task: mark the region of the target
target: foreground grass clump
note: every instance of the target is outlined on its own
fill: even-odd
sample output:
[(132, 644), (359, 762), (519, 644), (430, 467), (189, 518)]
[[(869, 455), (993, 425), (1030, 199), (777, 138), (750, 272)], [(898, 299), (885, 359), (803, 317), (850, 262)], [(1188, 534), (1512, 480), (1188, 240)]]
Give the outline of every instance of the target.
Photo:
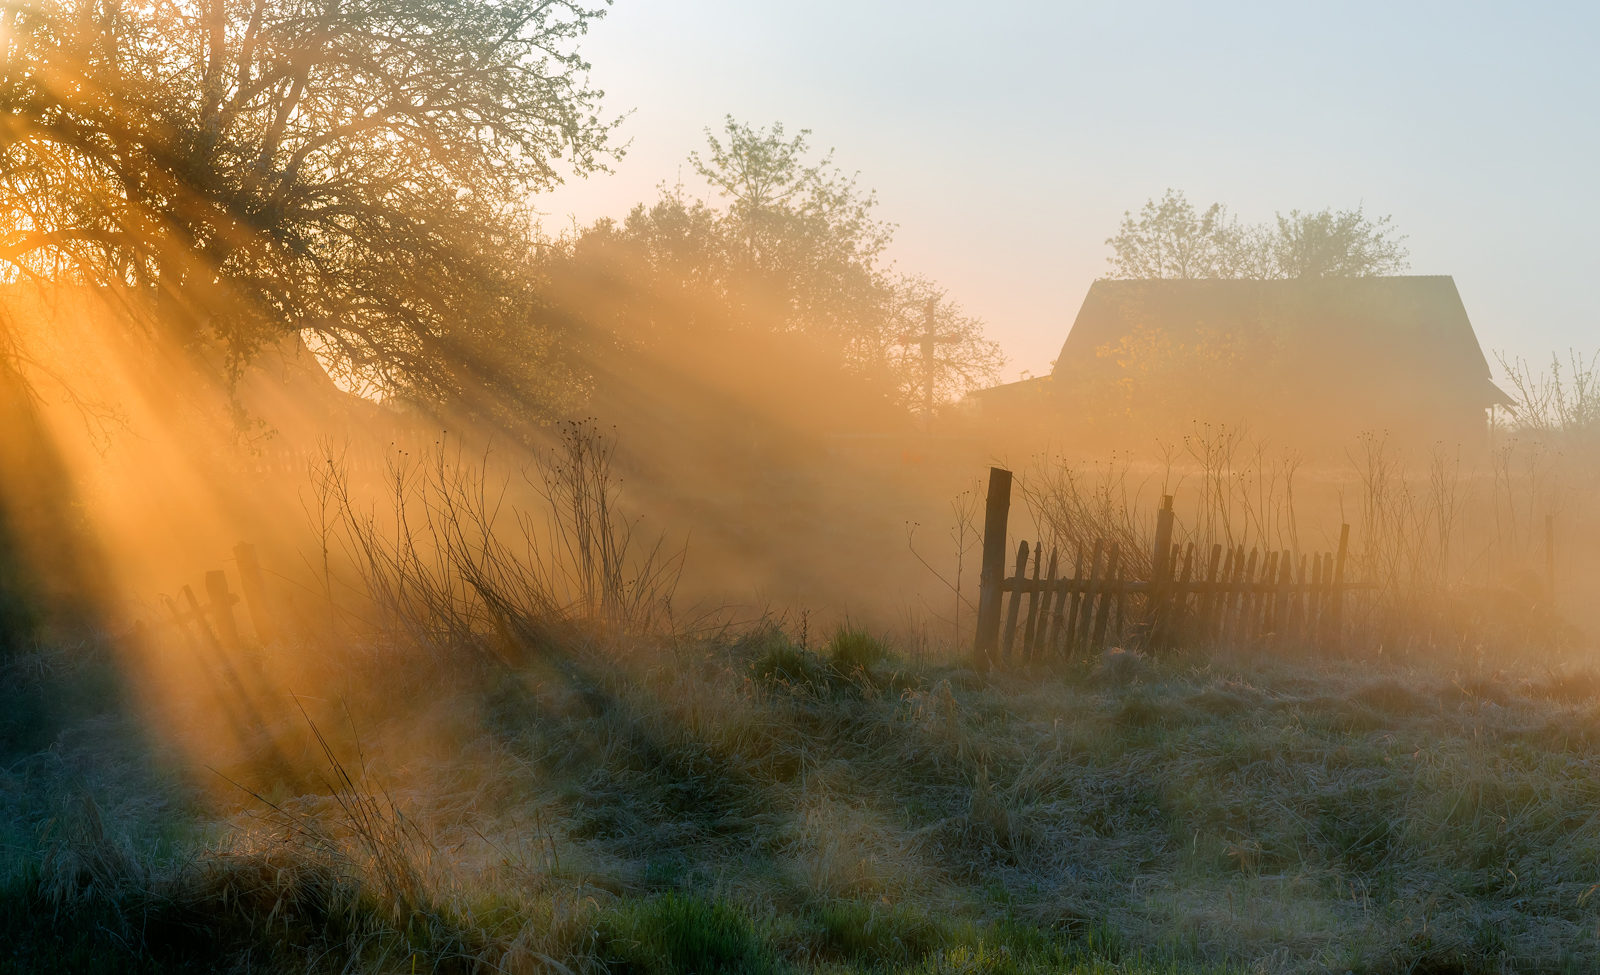
[[(1173, 656), (1091, 662), (984, 678), (959, 665), (908, 665), (867, 634), (846, 630), (815, 654), (771, 628), (731, 641), (626, 648), (596, 640), (561, 656), (548, 648), (515, 667), (431, 670), (382, 650), (320, 656), (300, 676), (324, 691), (293, 706), (261, 697), (261, 730), (228, 745), (197, 698), (158, 735), (115, 706), (56, 709), (49, 728), (9, 738), (0, 781), (6, 872), (0, 891), (0, 971), (295, 971), (950, 972), (1556, 973), (1600, 970), (1596, 749), (1600, 747), (1600, 679), (1580, 661), (1497, 670), (1470, 658), (1328, 660)], [(60, 671), (35, 666), (9, 675), (6, 694), (66, 693)], [(302, 766), (267, 789), (263, 741)], [(195, 774), (206, 763), (259, 795)], [(175, 773), (153, 756), (176, 753), (194, 769)]]
[(869, 670), (889, 657), (889, 651), (874, 634), (855, 626), (844, 624), (837, 630), (829, 645), (829, 657), (834, 666), (843, 672), (848, 673), (859, 670)]

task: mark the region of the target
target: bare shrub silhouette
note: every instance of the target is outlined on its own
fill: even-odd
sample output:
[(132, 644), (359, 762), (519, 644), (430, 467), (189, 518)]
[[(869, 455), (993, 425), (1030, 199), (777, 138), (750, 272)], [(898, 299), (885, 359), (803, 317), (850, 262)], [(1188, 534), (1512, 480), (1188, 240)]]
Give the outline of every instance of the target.
[(518, 477), (535, 502), (517, 503), (512, 478), (493, 474), (487, 456), (473, 460), (441, 444), (420, 462), (399, 453), (389, 459), (384, 478), (384, 507), (364, 506), (337, 454), (327, 450), (312, 476), (324, 546), (339, 545), (355, 578), (341, 581), (339, 569), (323, 559), (324, 592), (352, 586), (374, 610), (385, 635), (441, 656), (490, 650), (501, 653), (549, 638), (553, 629), (579, 625), (606, 636), (670, 632), (675, 624), (673, 603), (687, 548), (670, 548), (664, 533), (646, 543), (639, 535), (639, 523), (619, 505), (620, 481), (614, 467), (616, 440), (591, 421), (561, 424), (554, 444)]

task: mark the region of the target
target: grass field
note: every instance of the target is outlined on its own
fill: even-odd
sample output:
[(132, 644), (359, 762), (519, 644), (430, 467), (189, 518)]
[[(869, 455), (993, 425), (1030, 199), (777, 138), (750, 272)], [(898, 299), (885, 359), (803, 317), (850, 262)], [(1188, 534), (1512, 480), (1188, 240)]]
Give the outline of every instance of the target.
[(812, 650), (768, 626), (747, 635), (621, 648), (568, 639), (516, 666), (404, 663), (360, 647), (329, 661), (296, 701), (263, 693), (255, 703), (263, 727), (241, 747), (217, 744), (214, 701), (193, 700), (156, 731), (94, 648), (43, 651), (6, 662), (0, 778), (0, 971), (743, 972), (773, 971), (1394, 973), (1587, 972), (1600, 970), (1600, 774), (1600, 674), (1576, 660), (1496, 666), (1470, 657), (1421, 659), (1110, 655), (1073, 666), (983, 677), (959, 665), (905, 662), (867, 633), (844, 631)]

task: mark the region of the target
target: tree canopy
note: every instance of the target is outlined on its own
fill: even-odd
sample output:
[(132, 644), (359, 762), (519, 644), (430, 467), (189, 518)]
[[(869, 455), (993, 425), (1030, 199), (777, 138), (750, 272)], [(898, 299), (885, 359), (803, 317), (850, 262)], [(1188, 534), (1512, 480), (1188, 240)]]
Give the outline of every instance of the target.
[(524, 195), (605, 165), (610, 130), (575, 44), (602, 9), (554, 0), (168, 0), (160, 3), (44, 0), (5, 5), (0, 38), (0, 277), (117, 286), (159, 331), (236, 366), (262, 344), (304, 330), (319, 338), (339, 367), (379, 376), (389, 392), (438, 400), (460, 393), (467, 373), (487, 367), (487, 352), (508, 363), (506, 343), (543, 343), (527, 313), (529, 236), (522, 217)]
[[(1002, 358), (997, 346), (983, 337), (982, 326), (929, 281), (899, 272), (884, 257), (894, 229), (876, 216), (876, 197), (833, 164), (831, 153), (812, 154), (807, 129), (790, 135), (780, 123), (760, 129), (729, 117), (720, 133), (707, 131), (707, 148), (690, 156), (690, 165), (720, 200), (697, 198), (680, 185), (664, 187), (657, 201), (637, 205), (622, 222), (602, 221), (568, 241), (551, 279), (588, 273), (574, 266), (610, 260), (613, 298), (607, 310), (592, 298), (577, 303), (590, 321), (606, 317), (607, 343), (650, 344), (668, 332), (679, 343), (709, 336), (762, 334), (785, 340), (756, 355), (749, 367), (759, 371), (773, 367), (761, 358), (781, 346), (830, 369), (882, 387), (890, 401), (919, 410), (931, 378), (936, 405), (995, 379)], [(930, 331), (939, 338), (931, 373), (921, 351), (921, 336)]]
[(1370, 219), (1361, 209), (1279, 213), (1272, 224), (1250, 225), (1242, 223), (1218, 202), (1200, 211), (1179, 191), (1168, 189), (1160, 200), (1148, 200), (1137, 215), (1127, 211), (1117, 234), (1106, 241), (1111, 247), (1111, 278), (1253, 278), (1258, 279), (1387, 275), (1404, 272), (1408, 267), (1404, 236), (1394, 233), (1389, 216)]

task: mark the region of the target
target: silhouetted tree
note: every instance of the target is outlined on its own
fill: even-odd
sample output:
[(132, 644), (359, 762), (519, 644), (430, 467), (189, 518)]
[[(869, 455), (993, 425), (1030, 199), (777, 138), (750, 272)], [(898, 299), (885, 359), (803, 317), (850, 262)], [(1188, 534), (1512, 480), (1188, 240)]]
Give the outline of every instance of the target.
[(1218, 278), (1262, 279), (1385, 275), (1403, 272), (1408, 266), (1402, 236), (1395, 235), (1388, 216), (1370, 220), (1359, 206), (1353, 210), (1291, 211), (1288, 215), (1278, 214), (1273, 225), (1243, 225), (1218, 202), (1199, 212), (1180, 191), (1168, 189), (1160, 200), (1148, 200), (1137, 215), (1127, 212), (1117, 234), (1106, 241), (1112, 248), (1110, 277), (1139, 279), (1164, 278), (1193, 279)]
[[(708, 150), (690, 155), (691, 167), (726, 201), (722, 206), (690, 195), (680, 186), (666, 188), (657, 201), (635, 207), (623, 222), (602, 221), (567, 243), (566, 263), (550, 277), (574, 274), (573, 256), (608, 260), (638, 300), (567, 302), (568, 307), (585, 306), (590, 317), (607, 317), (611, 343), (649, 343), (662, 331), (705, 338), (734, 331), (785, 336), (788, 357), (803, 344), (807, 360), (882, 387), (884, 394), (904, 407), (923, 404), (929, 376), (920, 338), (930, 324), (938, 338), (933, 389), (938, 403), (994, 381), (1002, 360), (998, 346), (983, 337), (982, 326), (929, 281), (896, 273), (884, 258), (894, 228), (877, 218), (875, 196), (833, 165), (831, 153), (813, 159), (806, 130), (788, 136), (780, 123), (762, 130), (728, 118), (720, 135), (707, 131)], [(780, 365), (757, 359), (748, 364), (755, 371)], [(928, 319), (929, 299), (934, 298), (932, 323)]]
[(1287, 278), (1375, 276), (1401, 273), (1408, 268), (1407, 252), (1402, 243), (1405, 237), (1394, 234), (1389, 216), (1369, 220), (1359, 206), (1353, 210), (1325, 210), (1305, 214), (1297, 210), (1276, 216), (1276, 234), (1271, 237), (1272, 264), (1278, 276)]
[(44, 0), (5, 6), (0, 33), (0, 271), (4, 277), (119, 286), (145, 321), (215, 364), (237, 368), (258, 346), (307, 329), (343, 367), (376, 378), (393, 394), (446, 401), (471, 385), (489, 361), (525, 361), (547, 344), (532, 312), (526, 271), (529, 238), (519, 216), (524, 195), (559, 182), (561, 166), (582, 174), (604, 165), (610, 123), (597, 116), (600, 93), (590, 87), (575, 42), (602, 10), (559, 0), (362, 0), (180, 0), (161, 4)]
[(1137, 215), (1126, 213), (1117, 235), (1107, 240), (1112, 247), (1112, 278), (1230, 278), (1270, 276), (1270, 250), (1263, 246), (1260, 230), (1244, 226), (1219, 203), (1213, 203), (1203, 211), (1197, 211), (1181, 192), (1168, 189), (1160, 200), (1148, 200)]

